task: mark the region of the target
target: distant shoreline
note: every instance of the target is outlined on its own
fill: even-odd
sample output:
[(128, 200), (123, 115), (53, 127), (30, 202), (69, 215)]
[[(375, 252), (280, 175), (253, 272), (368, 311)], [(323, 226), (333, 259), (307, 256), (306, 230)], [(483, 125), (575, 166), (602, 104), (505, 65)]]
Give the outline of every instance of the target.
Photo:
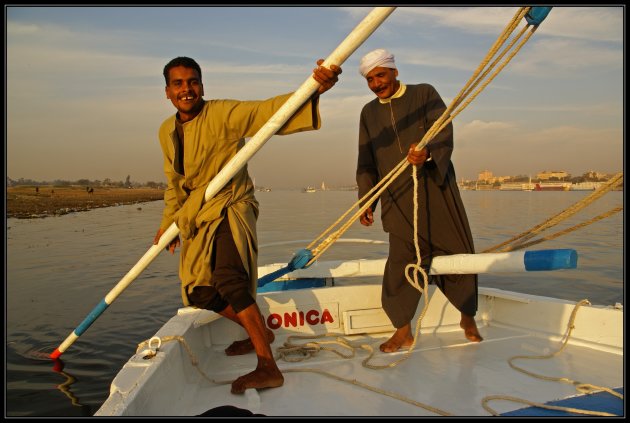
[(62, 215), (75, 212), (87, 211), (97, 208), (131, 204), (162, 200), (164, 196), (164, 190), (155, 188), (108, 188), (98, 187), (92, 188), (92, 192), (88, 192), (87, 187), (19, 186), (7, 188), (7, 218), (28, 219)]

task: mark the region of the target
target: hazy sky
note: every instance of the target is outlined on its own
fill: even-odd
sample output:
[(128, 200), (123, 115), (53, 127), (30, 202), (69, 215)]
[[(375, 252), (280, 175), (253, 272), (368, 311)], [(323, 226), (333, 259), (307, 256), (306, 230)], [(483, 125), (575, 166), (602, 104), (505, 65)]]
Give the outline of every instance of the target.
[[(326, 58), (370, 11), (371, 7), (65, 7), (5, 6), (6, 32), (6, 126), (5, 135), (7, 176), (14, 179), (54, 180), (101, 179), (124, 180), (130, 174), (132, 182), (165, 181), (157, 132), (161, 122), (176, 111), (164, 93), (163, 67), (173, 56), (193, 56), (201, 64), (206, 98), (263, 99), (298, 89), (311, 73), (317, 58)], [(623, 170), (624, 7), (555, 7), (527, 44), (493, 82), (455, 119), (455, 150), (452, 157), (458, 178), (474, 179), (485, 168), (497, 175), (535, 174), (544, 170), (564, 170), (576, 176), (590, 170), (613, 173)], [(376, 47), (394, 52), (401, 82), (412, 84), (426, 82), (435, 86), (447, 104), (458, 94), (518, 8), (510, 7), (399, 7), (342, 66), (343, 72), (337, 85), (321, 98), (322, 130), (270, 139), (249, 162), (249, 170), (257, 185), (284, 188), (325, 184), (329, 186), (354, 184), (359, 116), (362, 106), (374, 97), (358, 71), (359, 58)]]

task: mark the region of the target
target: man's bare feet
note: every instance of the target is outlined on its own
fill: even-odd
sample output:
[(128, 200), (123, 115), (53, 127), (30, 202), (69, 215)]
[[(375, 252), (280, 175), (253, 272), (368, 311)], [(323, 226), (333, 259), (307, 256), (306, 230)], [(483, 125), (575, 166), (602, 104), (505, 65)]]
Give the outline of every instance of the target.
[(389, 353), (398, 351), (401, 348), (407, 348), (411, 346), (414, 340), (413, 336), (411, 336), (410, 325), (407, 325), (400, 328), (399, 327), (389, 340), (380, 345), (380, 350), (383, 352)]
[(233, 394), (243, 394), (246, 389), (253, 388), (258, 389), (279, 387), (283, 385), (284, 381), (284, 377), (278, 368), (275, 366), (259, 366), (252, 372), (238, 378), (232, 383), (231, 392)]
[[(226, 355), (231, 356), (239, 355), (243, 355), (255, 350), (250, 338), (238, 341), (234, 341), (230, 346), (228, 346), (225, 350)], [(267, 328), (267, 339), (269, 344), (273, 343), (275, 337), (274, 332)]]
[(462, 314), (461, 317), (460, 326), (464, 331), (467, 339), (472, 342), (481, 342), (483, 339), (479, 332), (475, 322), (474, 317)]

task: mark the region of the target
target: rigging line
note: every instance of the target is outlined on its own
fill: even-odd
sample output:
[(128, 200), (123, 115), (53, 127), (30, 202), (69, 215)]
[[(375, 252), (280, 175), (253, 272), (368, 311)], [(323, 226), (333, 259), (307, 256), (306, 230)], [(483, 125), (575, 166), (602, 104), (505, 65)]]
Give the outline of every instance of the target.
[[(428, 290), (428, 278), (425, 272), (420, 265), (421, 261), (421, 257), (417, 235), (417, 217), (418, 213), (417, 192), (417, 166), (413, 166), (414, 193), (414, 245), (416, 250), (417, 264), (410, 264), (406, 266), (405, 273), (407, 280), (411, 285), (422, 293)], [(460, 111), (468, 105), (494, 78), (509, 62), (531, 36), (535, 29), (534, 27), (529, 36), (524, 39), (519, 46), (506, 60), (504, 64), (497, 69), (490, 80), (477, 90), (474, 96), (464, 105)], [(417, 321), (414, 339), (408, 351), (409, 355), (413, 351), (424, 315), (428, 309), (428, 292), (425, 296), (425, 306)], [(365, 367), (377, 368), (393, 367), (406, 359), (408, 355), (406, 355), (399, 360), (384, 366), (378, 366), (372, 367), (365, 363)], [(418, 279), (418, 272), (423, 276), (424, 288), (420, 287)], [(451, 116), (450, 120), (443, 124), (442, 128), (436, 131), (437, 133), (460, 112), (458, 111), (455, 115)], [(412, 281), (407, 272), (412, 268), (414, 269)], [(515, 43), (516, 38), (505, 51), (509, 51)], [(503, 56), (505, 52), (493, 63), (493, 67)], [(528, 27), (526, 26), (517, 39), (521, 36)], [(486, 77), (487, 71), (482, 77)], [(442, 115), (446, 116), (446, 112)]]
[[(330, 245), (346, 231), (351, 225), (379, 196), (390, 183), (404, 171), (408, 163), (405, 158), (371, 190), (347, 211), (332, 225), (328, 228), (306, 248), (314, 250), (313, 256), (306, 266), (311, 264), (328, 249)], [(450, 110), (459, 105), (459, 103), (478, 83), (477, 81), (470, 89), (466, 90), (474, 79), (474, 75), (456, 98), (435, 123), (431, 127), (417, 146), (415, 150), (420, 150), (476, 98), (521, 49), (534, 33), (537, 27), (528, 24), (524, 28), (508, 47), (491, 66), (493, 67), (509, 51), (526, 30), (531, 27), (530, 31), (517, 47), (494, 72), (489, 79), (476, 90), (472, 97), (468, 100), (446, 120)], [(362, 201), (364, 205), (352, 217), (348, 222), (326, 239), (317, 247), (313, 249), (313, 245), (327, 234)], [(516, 13), (515, 19), (524, 16), (529, 9)], [(493, 55), (488, 54), (484, 61), (486, 64)], [(480, 74), (481, 66), (475, 71), (475, 75)], [(501, 35), (500, 40), (504, 42), (507, 36)], [(490, 69), (483, 74), (482, 78), (487, 76)], [(512, 25), (508, 25), (508, 29), (513, 30)], [(379, 188), (386, 183), (385, 188)], [(378, 193), (373, 193), (378, 187)], [(365, 199), (370, 196), (369, 200)]]
[[(505, 67), (531, 37), (537, 27), (534, 27), (525, 37), (518, 46), (495, 71), (488, 80), (481, 85), (475, 92), (470, 99), (469, 99), (445, 121), (442, 127), (434, 132), (439, 132), (470, 104), (489, 84)], [(416, 146), (416, 150), (422, 149), (430, 140), (425, 141), (424, 140)], [(526, 27), (519, 36), (523, 34)]]
[[(483, 79), (496, 63), (496, 60), (489, 70), (480, 77), (479, 76), (483, 68), (485, 68), (490, 60), (496, 53), (500, 46), (502, 46), (519, 24), (530, 8), (521, 8), (515, 15), (495, 42), (477, 68), (471, 77), (445, 111), (429, 130), (424, 138), (432, 137), (434, 133), (439, 133), (443, 128), (443, 124), (446, 117), (450, 115), (452, 110), (456, 108), (461, 102), (470, 92), (472, 88), (468, 88), (477, 86), (479, 78)], [(419, 145), (416, 150), (420, 149), (425, 145)]]
[[(481, 71), (495, 54), (498, 47), (502, 45), (509, 37), (520, 22), (530, 9), (530, 7), (525, 7), (519, 9), (512, 19), (504, 29), (502, 33), (492, 46), (484, 59), (460, 92), (442, 115), (426, 133), (425, 138), (433, 133), (432, 128), (441, 127), (443, 121), (450, 113), (470, 91), (466, 92), (469, 86), (471, 86)], [(310, 249), (321, 239), (322, 239), (359, 204), (377, 190), (396, 172), (400, 169), (401, 166), (405, 166), (405, 160), (403, 160), (385, 177), (380, 180), (377, 184), (347, 211), (335, 222), (308, 245), (307, 248)], [(372, 196), (370, 201), (365, 203), (371, 204), (374, 201), (376, 196)], [(364, 208), (361, 213), (365, 210)]]
[[(478, 76), (481, 71), (490, 61), (491, 57), (495, 55), (497, 50), (502, 46), (519, 24), (523, 18), (528, 12), (530, 8), (521, 8), (515, 15), (513, 19), (504, 30), (493, 46), (492, 46), (484, 59), (476, 71), (462, 90), (456, 100), (461, 96), (465, 97), (470, 90), (468, 88)], [(496, 65), (496, 60), (490, 67), (491, 70), (495, 63)]]
[(537, 234), (553, 226), (576, 213), (608, 192), (618, 185), (623, 181), (623, 172), (620, 172), (591, 194), (566, 209), (528, 230), (521, 233), (506, 241), (484, 250), (483, 253), (493, 252), (511, 243), (518, 241), (522, 243), (532, 238)]
[[(395, 166), (390, 173), (383, 178), (372, 188), (363, 197), (354, 204), (339, 218), (331, 225), (325, 230), (309, 244), (307, 248), (312, 249), (310, 248), (318, 242), (321, 239), (325, 237), (328, 232), (339, 223), (358, 205), (367, 197), (371, 195), (374, 192), (381, 188), (381, 186), (385, 184), (390, 176), (392, 174), (400, 168), (404, 163), (404, 161)], [(364, 205), (370, 205), (373, 203), (368, 201)], [(364, 211), (367, 207), (364, 207), (360, 212)], [(383, 191), (379, 191), (379, 193)]]
[[(388, 184), (383, 183), (388, 179), (384, 179), (376, 186), (380, 187), (376, 193), (372, 196), (372, 200), (365, 202), (354, 215), (343, 224), (341, 228), (328, 237), (313, 249), (313, 256), (305, 267), (307, 267), (311, 264), (329, 248), (335, 240), (339, 238), (354, 222), (374, 201), (374, 199), (379, 197), (383, 191), (387, 188)], [(409, 164), (405, 159), (394, 170), (398, 169), (394, 174), (393, 170), (388, 176), (395, 178), (400, 175)], [(355, 204), (342, 216), (345, 216), (359, 204), (361, 200)], [(332, 225), (326, 229), (325, 233), (330, 231), (333, 227)], [(337, 222), (338, 222), (343, 218), (339, 218)], [(370, 192), (374, 191), (374, 187), (371, 191)]]
[(592, 218), (586, 221), (563, 230), (536, 240), (525, 243), (521, 243), (511, 246), (509, 246), (499, 251), (500, 252), (506, 252), (518, 250), (523, 249), (542, 242), (547, 240), (551, 240), (559, 237), (567, 233), (572, 232), (576, 230), (589, 225), (603, 219), (611, 216), (619, 211), (623, 210), (623, 206), (618, 206), (606, 212)]

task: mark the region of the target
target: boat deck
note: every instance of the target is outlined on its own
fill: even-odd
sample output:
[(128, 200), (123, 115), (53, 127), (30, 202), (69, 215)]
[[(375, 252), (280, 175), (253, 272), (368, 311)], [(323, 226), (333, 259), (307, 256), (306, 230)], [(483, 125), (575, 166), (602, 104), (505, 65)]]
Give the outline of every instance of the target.
[[(292, 363), (280, 361), (279, 366), (284, 373), (285, 383), (282, 388), (262, 390), (248, 390), (247, 395), (230, 395), (230, 384), (216, 386), (200, 377), (189, 381), (187, 403), (192, 415), (197, 415), (219, 406), (230, 405), (264, 415), (287, 416), (382, 416), (429, 416), (443, 413), (458, 416), (489, 415), (482, 405), (484, 397), (492, 395), (509, 395), (533, 402), (544, 402), (578, 394), (574, 386), (564, 383), (541, 380), (514, 370), (508, 365), (508, 358), (517, 355), (545, 355), (558, 349), (558, 344), (511, 329), (487, 326), (479, 329), (485, 341), (478, 343), (467, 342), (461, 330), (447, 333), (421, 335), (421, 340), (406, 360), (391, 368), (376, 370), (364, 367), (362, 362), (370, 353), (360, 348), (353, 359), (345, 359), (330, 351), (319, 351), (316, 356), (300, 362)], [(515, 364), (537, 374), (567, 378), (596, 385), (605, 385), (614, 380), (613, 388), (623, 386), (622, 374), (618, 371), (623, 365), (621, 356), (570, 345), (560, 355), (549, 360), (516, 360)], [(239, 357), (228, 357), (222, 352), (226, 345), (219, 345), (206, 358), (203, 365), (209, 377), (217, 381), (231, 380), (252, 370), (257, 365), (254, 353)], [(359, 343), (371, 345), (376, 352), (369, 363), (385, 365), (404, 357), (406, 353), (385, 354), (378, 351), (378, 344), (388, 338), (360, 337), (346, 337), (354, 344)], [(499, 400), (488, 403), (499, 414), (510, 411), (525, 405)], [(326, 345), (346, 354), (348, 350), (337, 345)], [(308, 371), (309, 368), (324, 371), (334, 377)], [(381, 393), (370, 391), (367, 386), (389, 391)], [(334, 338), (320, 338), (312, 341), (336, 340)], [(308, 341), (291, 339), (291, 343), (303, 343)], [(231, 400), (229, 404), (224, 403), (226, 396)], [(364, 386), (351, 384), (354, 380)], [(595, 363), (609, 363), (602, 367)], [(274, 347), (283, 343), (276, 340)], [(416, 405), (407, 403), (416, 400)]]
[[(562, 301), (549, 305), (522, 297), (511, 299), (509, 295), (487, 292), (480, 296), (480, 310), (476, 319), (484, 342), (473, 343), (466, 340), (458, 324), (459, 314), (436, 292), (432, 297), (428, 314), (423, 319), (421, 333), (412, 352), (382, 353), (377, 347), (391, 335), (392, 331), (353, 335), (351, 325), (378, 327), (381, 316), (353, 315), (359, 323), (349, 323), (347, 311), (332, 312), (333, 320), (342, 321), (340, 328), (347, 333), (338, 335), (356, 347), (353, 358), (345, 358), (325, 349), (301, 361), (291, 362), (277, 359), (285, 378), (284, 386), (272, 389), (248, 390), (242, 395), (230, 394), (230, 382), (256, 368), (255, 353), (239, 356), (226, 356), (224, 350), (233, 340), (246, 338), (240, 327), (208, 311), (185, 308), (156, 334), (166, 340), (171, 333), (185, 333), (186, 344), (166, 341), (154, 358), (144, 361), (139, 353), (131, 359), (112, 384), (112, 395), (96, 415), (223, 415), (238, 411), (227, 406), (266, 416), (488, 416), (493, 413), (482, 405), (485, 397), (492, 396), (508, 396), (535, 403), (546, 403), (581, 395), (571, 383), (540, 379), (511, 368), (508, 360), (515, 356), (547, 356), (559, 350), (574, 304)], [(623, 310), (601, 310), (594, 307), (583, 307), (577, 314), (573, 336), (561, 352), (548, 359), (517, 359), (512, 363), (530, 372), (552, 378), (562, 378), (612, 389), (624, 386), (623, 344), (609, 335), (622, 329), (609, 323)], [(347, 356), (353, 353), (336, 342), (336, 336), (322, 337), (323, 333), (340, 332), (328, 327), (318, 335), (296, 328), (281, 327), (272, 346), (274, 353), (288, 340), (293, 344), (314, 342)], [(341, 305), (343, 290), (326, 289), (290, 294), (297, 304), (315, 300), (324, 308), (333, 300), (318, 295), (336, 295)], [(499, 415), (529, 407), (523, 403), (492, 399), (487, 405)], [(288, 296), (279, 295), (264, 298), (271, 309), (281, 313), (279, 306), (289, 307)], [(386, 365), (407, 357), (396, 366), (376, 370), (363, 366), (370, 353), (360, 345), (370, 345), (374, 352), (370, 365)], [(589, 324), (598, 324), (602, 329), (589, 329), (589, 340), (580, 331)], [(545, 415), (545, 410), (533, 409), (528, 415)], [(348, 291), (356, 305), (360, 300), (355, 291)], [(264, 315), (269, 315), (264, 303), (259, 302)], [(542, 311), (553, 306), (554, 313)], [(612, 397), (621, 406), (623, 400)], [(136, 387), (141, 378), (142, 390)], [(193, 356), (199, 363), (193, 366)]]

